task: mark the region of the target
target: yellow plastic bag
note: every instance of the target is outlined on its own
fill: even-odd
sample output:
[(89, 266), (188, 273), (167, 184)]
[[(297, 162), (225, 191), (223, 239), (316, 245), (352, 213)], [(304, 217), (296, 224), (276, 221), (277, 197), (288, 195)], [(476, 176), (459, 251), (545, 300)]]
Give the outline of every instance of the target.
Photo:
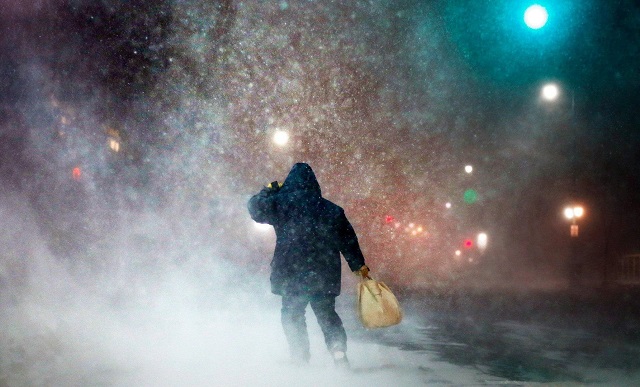
[(401, 322), (403, 315), (400, 305), (393, 293), (383, 282), (379, 282), (370, 278), (362, 280), (358, 285), (357, 298), (357, 302), (358, 314), (361, 321), (366, 328), (379, 328), (392, 326)]

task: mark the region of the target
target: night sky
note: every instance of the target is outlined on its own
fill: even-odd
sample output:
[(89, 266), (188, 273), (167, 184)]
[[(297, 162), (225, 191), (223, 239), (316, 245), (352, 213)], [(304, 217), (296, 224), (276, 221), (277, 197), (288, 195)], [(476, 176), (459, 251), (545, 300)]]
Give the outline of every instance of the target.
[[(0, 178), (4, 188), (21, 193), (37, 212), (51, 249), (61, 258), (93, 256), (92, 247), (131, 211), (151, 210), (166, 214), (168, 208), (178, 208), (177, 234), (187, 219), (204, 219), (209, 239), (220, 244), (220, 253), (231, 262), (269, 262), (270, 248), (247, 232), (246, 199), (270, 181), (284, 179), (293, 162), (306, 161), (315, 169), (325, 196), (343, 207), (357, 230), (371, 269), (410, 284), (456, 280), (471, 266), (487, 275), (480, 280), (534, 285), (563, 279), (571, 269), (596, 282), (612, 270), (619, 255), (639, 251), (640, 121), (636, 113), (640, 102), (640, 6), (634, 1), (540, 1), (549, 11), (549, 23), (538, 31), (527, 28), (522, 19), (527, 1), (233, 1), (47, 0), (28, 2), (2, 0), (0, 51)], [(583, 204), (587, 214), (581, 219), (576, 261), (570, 261), (569, 222), (561, 216), (564, 205)], [(465, 249), (464, 242), (480, 232), (489, 234), (488, 250)], [(557, 101), (542, 101), (539, 90), (548, 81), (561, 87)], [(276, 146), (271, 139), (277, 129), (290, 133), (288, 145)], [(464, 172), (465, 164), (474, 166), (471, 174)], [(118, 151), (107, 145), (117, 139)], [(425, 232), (410, 235), (420, 225)], [(207, 236), (188, 236), (191, 242)]]

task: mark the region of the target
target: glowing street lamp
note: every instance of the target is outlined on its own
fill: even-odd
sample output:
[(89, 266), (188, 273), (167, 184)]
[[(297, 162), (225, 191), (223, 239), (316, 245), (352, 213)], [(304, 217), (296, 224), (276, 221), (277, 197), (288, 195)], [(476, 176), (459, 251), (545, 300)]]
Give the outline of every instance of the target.
[(579, 275), (581, 263), (578, 254), (577, 246), (579, 231), (577, 219), (583, 217), (585, 212), (584, 208), (580, 206), (569, 206), (564, 209), (564, 214), (567, 219), (571, 221), (570, 230), (570, 238), (571, 240), (570, 245), (569, 276), (569, 280), (570, 286), (579, 286), (580, 279)]
[(577, 219), (582, 217), (584, 214), (584, 208), (580, 206), (569, 206), (564, 209), (564, 214), (566, 218), (572, 222), (570, 229), (570, 233), (571, 237), (578, 237), (579, 229), (577, 223)]
[(579, 206), (574, 206), (576, 207), (566, 207), (564, 210), (564, 214), (567, 219), (575, 221), (576, 218), (580, 218), (584, 215), (584, 211), (583, 207)]
[(558, 97), (560, 93), (559, 87), (555, 84), (553, 83), (549, 83), (545, 85), (544, 85), (541, 90), (541, 96), (544, 100), (552, 102), (556, 100)]
[(109, 148), (114, 152), (119, 152), (120, 148), (120, 143), (117, 139), (113, 138), (109, 138)]
[(280, 146), (284, 146), (288, 143), (289, 139), (289, 135), (286, 131), (280, 130), (276, 130), (273, 136), (273, 141), (276, 145)]
[(108, 145), (111, 151), (116, 152), (116, 153), (120, 151), (121, 145), (121, 138), (120, 134), (118, 130), (112, 127), (107, 127), (106, 130), (107, 137), (108, 141)]
[(473, 171), (473, 167), (470, 165), (466, 165), (465, 167), (465, 171), (467, 174), (471, 174)]
[(548, 19), (548, 13), (546, 9), (542, 6), (538, 4), (534, 4), (529, 7), (525, 10), (524, 17), (524, 21), (527, 26), (532, 29), (536, 30), (542, 28), (547, 23)]
[(482, 232), (477, 235), (477, 245), (479, 250), (483, 251), (486, 249), (488, 242), (488, 237), (486, 233)]

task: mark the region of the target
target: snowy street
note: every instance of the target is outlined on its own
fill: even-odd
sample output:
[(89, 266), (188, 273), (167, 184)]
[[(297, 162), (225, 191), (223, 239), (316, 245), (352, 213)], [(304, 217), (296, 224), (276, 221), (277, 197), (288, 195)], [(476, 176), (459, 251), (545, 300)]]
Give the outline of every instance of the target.
[(463, 368), (453, 375), (479, 372), (476, 381), (501, 380), (520, 385), (529, 385), (533, 383), (570, 383), (592, 385), (634, 385), (640, 376), (640, 346), (637, 293), (630, 292), (610, 292), (607, 297), (583, 296), (561, 292), (521, 292), (471, 291), (458, 293), (456, 302), (452, 303), (450, 296), (440, 297), (428, 292), (414, 295), (408, 302), (409, 312), (403, 326), (373, 332), (359, 333), (358, 337), (368, 342), (379, 343), (422, 355), (429, 362), (422, 367), (444, 379), (430, 379), (429, 385), (435, 381), (454, 384), (461, 383), (452, 376), (439, 373), (439, 363)]
[[(638, 380), (640, 368), (637, 318), (629, 318), (637, 303), (623, 302), (607, 307), (587, 299), (563, 298), (558, 294), (496, 294), (478, 292), (458, 293), (456, 300), (431, 293), (401, 294), (406, 319), (398, 326), (376, 330), (365, 330), (356, 319), (352, 295), (348, 291), (339, 298), (339, 312), (343, 318), (349, 337), (350, 373), (336, 370), (325, 349), (321, 333), (310, 309), (307, 316), (312, 348), (312, 360), (308, 367), (296, 367), (289, 364), (287, 351), (279, 320), (279, 299), (274, 296), (258, 292), (259, 307), (244, 294), (222, 308), (218, 302), (231, 299), (225, 297), (202, 300), (183, 283), (177, 284), (146, 307), (106, 306), (103, 300), (79, 300), (55, 307), (57, 301), (40, 299), (44, 304), (23, 303), (16, 314), (4, 316), (3, 326), (11, 327), (0, 338), (3, 344), (16, 350), (2, 358), (2, 385), (188, 386), (380, 386), (451, 385), (462, 386), (495, 385), (525, 386), (536, 385), (634, 385)], [(615, 311), (626, 307), (627, 318)], [(565, 309), (568, 304), (575, 305), (575, 310)]]

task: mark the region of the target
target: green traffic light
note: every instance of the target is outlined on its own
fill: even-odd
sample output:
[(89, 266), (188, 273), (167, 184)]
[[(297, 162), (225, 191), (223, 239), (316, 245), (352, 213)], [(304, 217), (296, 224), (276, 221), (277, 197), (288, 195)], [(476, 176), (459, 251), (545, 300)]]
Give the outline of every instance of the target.
[(476, 191), (472, 189), (467, 189), (464, 193), (463, 198), (466, 204), (472, 204), (476, 202), (478, 198), (478, 195)]

